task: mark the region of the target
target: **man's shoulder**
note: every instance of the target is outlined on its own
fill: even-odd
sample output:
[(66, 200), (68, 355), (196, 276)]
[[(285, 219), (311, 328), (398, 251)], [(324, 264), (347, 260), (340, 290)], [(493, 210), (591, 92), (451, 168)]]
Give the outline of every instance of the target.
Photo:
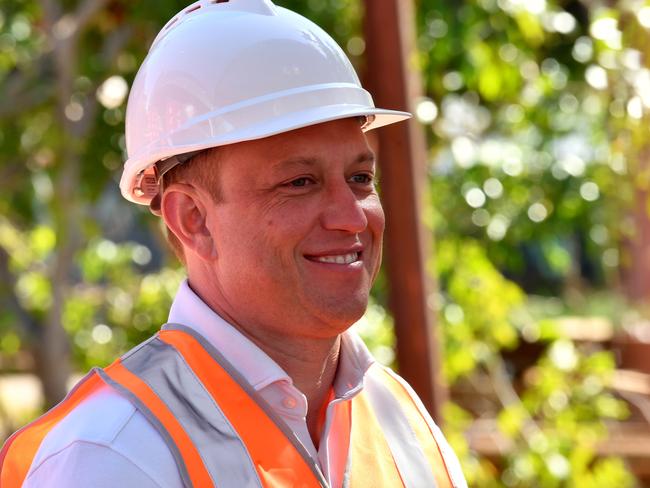
[[(44, 439), (32, 463), (28, 478), (58, 479), (62, 476), (74, 478), (76, 472), (81, 474), (103, 472), (105, 477), (123, 470), (129, 470), (141, 472), (143, 476), (151, 478), (153, 485), (170, 486), (168, 480), (179, 477), (173, 457), (163, 438), (154, 427), (136, 408), (128, 399), (108, 386), (104, 385), (87, 397), (51, 430)], [(158, 480), (166, 481), (158, 484)]]
[(68, 444), (78, 441), (83, 441), (106, 445), (112, 444), (123, 429), (125, 425), (131, 421), (136, 414), (136, 408), (130, 401), (107, 385), (103, 385), (87, 397), (54, 427), (44, 440), (43, 447), (50, 447), (58, 449), (64, 448)]

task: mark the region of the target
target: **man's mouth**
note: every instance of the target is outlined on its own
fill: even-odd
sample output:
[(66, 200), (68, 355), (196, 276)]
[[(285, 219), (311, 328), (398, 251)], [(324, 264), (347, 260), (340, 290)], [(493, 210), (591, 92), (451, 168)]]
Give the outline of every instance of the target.
[(358, 261), (360, 257), (361, 253), (359, 252), (355, 252), (351, 253), (334, 255), (314, 256), (305, 256), (310, 260), (318, 262), (333, 264), (351, 264)]

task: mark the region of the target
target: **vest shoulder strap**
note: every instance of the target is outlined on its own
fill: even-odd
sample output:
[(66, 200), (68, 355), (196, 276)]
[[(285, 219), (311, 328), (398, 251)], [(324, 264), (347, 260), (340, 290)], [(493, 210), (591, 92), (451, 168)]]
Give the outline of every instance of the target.
[[(183, 476), (185, 472), (188, 486), (207, 486), (191, 476), (192, 466), (198, 467), (197, 458), (201, 460), (212, 484), (216, 486), (248, 486), (269, 487), (292, 486), (310, 488), (327, 486), (320, 469), (294, 435), (259, 396), (215, 349), (200, 336), (183, 326), (166, 325), (161, 332), (143, 346), (123, 358), (119, 364), (106, 371), (107, 380), (135, 402), (141, 411), (160, 431), (175, 455)], [(194, 455), (190, 446), (195, 447), (198, 456)], [(179, 428), (173, 425), (175, 419)]]
[(4, 488), (20, 488), (24, 482), (38, 450), (45, 436), (82, 401), (100, 387), (103, 383), (94, 369), (81, 380), (73, 390), (56, 406), (37, 419), (16, 432), (6, 441), (0, 453), (0, 485)]
[(391, 370), (379, 365), (372, 373), (373, 381), (384, 385), (384, 387), (398, 403), (418, 444), (421, 448), (435, 479), (435, 485), (439, 488), (451, 488), (464, 486), (464, 478), (460, 484), (452, 476), (449, 464), (449, 448), (440, 431), (436, 426), (414, 391), (410, 387), (407, 383)]

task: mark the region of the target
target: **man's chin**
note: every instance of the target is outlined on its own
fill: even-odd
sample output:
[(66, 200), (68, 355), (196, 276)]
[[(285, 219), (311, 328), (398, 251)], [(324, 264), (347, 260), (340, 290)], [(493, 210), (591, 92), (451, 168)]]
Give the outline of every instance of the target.
[(361, 293), (357, 296), (349, 296), (344, 299), (340, 298), (320, 301), (318, 308), (321, 320), (331, 332), (336, 331), (337, 334), (343, 333), (359, 320), (363, 317), (368, 305), (368, 294)]

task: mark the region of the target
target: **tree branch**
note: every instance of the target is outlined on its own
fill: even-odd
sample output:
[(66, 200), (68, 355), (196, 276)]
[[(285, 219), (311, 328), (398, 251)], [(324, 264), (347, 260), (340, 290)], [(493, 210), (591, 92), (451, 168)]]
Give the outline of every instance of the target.
[[(106, 71), (110, 71), (110, 67), (123, 48), (133, 36), (134, 30), (131, 25), (123, 25), (108, 36), (104, 43), (100, 54), (100, 58)], [(86, 136), (93, 126), (95, 122), (95, 117), (98, 107), (97, 99), (95, 95), (100, 83), (104, 81), (99, 79), (95, 81), (92, 89), (87, 94), (84, 101), (84, 109), (85, 115), (82, 121), (78, 122), (75, 128), (75, 133), (77, 137), (82, 138)]]
[[(14, 95), (9, 95), (0, 107), (0, 118), (8, 118), (16, 115), (19, 113), (24, 113), (41, 104), (48, 100), (52, 95), (52, 91), (50, 87), (39, 87)], [(5, 92), (1, 88), (0, 92)]]
[(521, 432), (524, 441), (530, 446), (534, 446), (535, 442), (535, 436), (543, 433), (533, 418), (528, 413), (519, 396), (513, 387), (507, 372), (502, 358), (497, 355), (487, 366), (489, 376), (497, 397), (504, 408), (511, 407), (519, 407), (526, 413)]
[(43, 52), (30, 63), (28, 69), (13, 69), (4, 79), (0, 87), (0, 93), (3, 93), (3, 102), (0, 106), (0, 117), (4, 117), (13, 115), (19, 112), (24, 112), (41, 103), (48, 99), (52, 94), (52, 87), (50, 83), (47, 83), (48, 77), (53, 68), (52, 57), (52, 51), (48, 50)]
[(24, 307), (20, 303), (15, 293), (15, 287), (16, 279), (9, 269), (9, 255), (4, 247), (0, 246), (0, 289), (7, 300), (10, 309), (18, 319), (18, 323), (24, 335), (32, 342), (40, 335), (41, 329), (38, 324)]
[(86, 0), (80, 4), (76, 10), (75, 14), (76, 32), (82, 32), (87, 26), (90, 21), (108, 2), (108, 0)]
[(134, 29), (132, 24), (123, 24), (110, 35), (106, 39), (103, 45), (100, 56), (102, 61), (103, 66), (107, 69), (111, 66), (117, 57), (117, 56), (132, 37), (134, 33)]
[(44, 18), (46, 30), (50, 32), (55, 24), (60, 18), (62, 14), (61, 4), (56, 0), (41, 0), (41, 4), (43, 9), (44, 14)]

